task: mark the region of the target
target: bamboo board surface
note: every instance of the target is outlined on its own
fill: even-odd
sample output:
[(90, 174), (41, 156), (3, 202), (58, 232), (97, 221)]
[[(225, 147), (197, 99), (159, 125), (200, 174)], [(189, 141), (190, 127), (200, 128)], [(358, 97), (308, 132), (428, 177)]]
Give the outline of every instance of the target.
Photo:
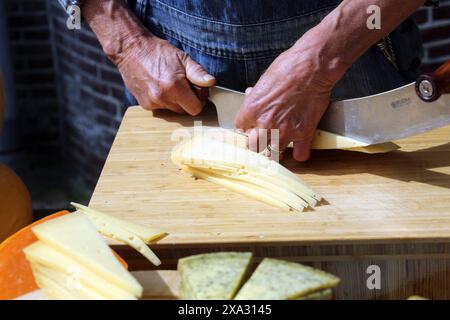
[(116, 216), (144, 225), (156, 227), (170, 234), (154, 246), (161, 247), (231, 244), (263, 244), (358, 243), (373, 243), (400, 241), (436, 242), (450, 239), (450, 126), (396, 142), (403, 148), (392, 153), (373, 155), (337, 150), (313, 152), (312, 157), (307, 163), (301, 164), (291, 160), (281, 162), (288, 168), (299, 175), (305, 182), (326, 199), (326, 203), (304, 213), (297, 213), (280, 210), (202, 180), (195, 180), (171, 163), (170, 152), (176, 143), (171, 138), (175, 130), (193, 126), (193, 120), (202, 120), (204, 125), (216, 125), (215, 115), (210, 112), (195, 118), (163, 112), (153, 114), (138, 107), (130, 107), (126, 113), (90, 202), (90, 206)]

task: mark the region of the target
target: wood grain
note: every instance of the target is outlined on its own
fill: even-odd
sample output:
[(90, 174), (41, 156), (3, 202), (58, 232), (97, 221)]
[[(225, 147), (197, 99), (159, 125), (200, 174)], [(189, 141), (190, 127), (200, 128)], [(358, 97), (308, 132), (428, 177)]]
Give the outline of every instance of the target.
[[(326, 203), (306, 213), (296, 213), (280, 210), (202, 180), (194, 180), (170, 162), (170, 151), (175, 144), (170, 137), (175, 129), (193, 125), (192, 118), (164, 113), (165, 118), (155, 117), (139, 108), (130, 108), (125, 116), (90, 202), (91, 207), (145, 225), (158, 227), (170, 234), (159, 242), (157, 246), (190, 244), (277, 242), (314, 243), (356, 241), (405, 241), (450, 239), (450, 127), (441, 129), (397, 142), (403, 149), (387, 154), (370, 155), (345, 151), (315, 151), (309, 161), (303, 164), (288, 160), (283, 163), (326, 199)], [(204, 124), (213, 125), (212, 115), (203, 115)]]
[[(128, 109), (111, 150), (90, 203), (92, 207), (143, 225), (158, 227), (170, 234), (152, 246), (163, 262), (162, 269), (174, 269), (178, 258), (197, 253), (226, 250), (253, 251), (257, 261), (268, 256), (302, 262), (332, 272), (343, 279), (336, 291), (336, 298), (360, 299), (385, 298), (403, 299), (416, 293), (430, 298), (450, 299), (450, 126), (396, 142), (401, 146), (401, 150), (386, 154), (371, 155), (345, 151), (313, 151), (311, 160), (302, 164), (288, 159), (282, 163), (305, 181), (327, 201), (313, 210), (301, 213), (283, 211), (201, 180), (194, 180), (170, 162), (170, 151), (176, 143), (170, 139), (175, 130), (191, 127), (194, 120), (202, 120), (204, 125), (216, 125), (212, 111), (207, 111), (195, 119), (165, 112), (151, 113), (136, 107)], [(131, 269), (138, 270), (153, 268), (137, 253), (111, 240), (113, 247), (129, 264)], [(382, 290), (369, 290), (366, 286), (366, 268), (373, 263), (379, 265), (382, 273)]]

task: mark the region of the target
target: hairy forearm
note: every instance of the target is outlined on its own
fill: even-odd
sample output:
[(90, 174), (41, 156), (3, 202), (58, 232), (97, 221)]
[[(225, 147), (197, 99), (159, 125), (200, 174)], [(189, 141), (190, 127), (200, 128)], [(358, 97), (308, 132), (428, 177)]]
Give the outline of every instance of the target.
[(152, 37), (151, 33), (143, 27), (130, 10), (126, 6), (123, 0), (86, 0), (82, 9), (82, 13), (87, 22), (96, 35), (103, 48), (104, 51), (111, 60), (116, 63), (120, 62), (126, 49), (143, 37), (147, 38)]
[[(314, 50), (319, 63), (324, 69), (320, 71), (327, 74), (327, 81), (334, 83), (338, 81), (355, 60), (380, 39), (388, 34), (419, 7), (426, 1), (424, 0), (407, 0), (403, 1), (393, 0), (344, 0), (340, 5), (324, 18), (321, 23), (306, 33), (297, 43), (294, 47), (300, 55), (303, 51), (310, 49)], [(367, 20), (371, 14), (367, 12), (367, 8), (371, 5), (377, 5), (380, 9), (380, 29), (369, 29), (367, 26)]]

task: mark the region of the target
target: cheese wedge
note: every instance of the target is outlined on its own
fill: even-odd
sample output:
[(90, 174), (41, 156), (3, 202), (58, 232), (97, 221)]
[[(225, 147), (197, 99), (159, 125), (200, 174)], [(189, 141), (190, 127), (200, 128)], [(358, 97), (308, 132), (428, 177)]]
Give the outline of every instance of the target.
[(145, 242), (148, 243), (165, 235), (165, 233), (153, 228), (147, 227), (140, 225), (121, 219), (112, 216), (91, 208), (82, 205), (77, 203), (71, 202), (71, 205), (75, 207), (78, 210), (86, 214), (91, 220), (95, 220), (107, 223), (126, 230), (129, 232), (134, 234), (140, 238)]
[(333, 294), (332, 289), (327, 289), (319, 291), (297, 298), (299, 299), (297, 300), (327, 300), (332, 298)]
[(237, 300), (286, 300), (297, 299), (315, 292), (334, 287), (339, 283), (339, 279), (333, 275), (327, 273), (313, 268), (296, 263), (269, 258), (265, 258), (259, 265), (248, 281), (244, 285), (234, 298)]
[(252, 254), (249, 252), (217, 252), (219, 253), (200, 254), (180, 259), (178, 263), (178, 269), (181, 279), (180, 299), (191, 299), (206, 300), (210, 299), (223, 300), (228, 300), (232, 299), (244, 280), (251, 263)]
[(138, 297), (142, 295), (143, 290), (141, 286), (136, 280), (117, 260), (114, 256), (112, 251), (97, 231), (94, 226), (85, 215), (77, 213), (72, 213), (46, 222), (36, 226), (32, 230), (40, 241), (49, 246), (72, 258), (78, 262), (113, 284), (129, 292)]
[(47, 297), (47, 298), (57, 300), (106, 300), (107, 298), (91, 288), (87, 287), (81, 283), (77, 282), (76, 280), (72, 282), (71, 278), (65, 274), (46, 267), (39, 264), (32, 264), (33, 273), (38, 284), (41, 289)]
[(33, 265), (39, 265), (45, 268), (50, 269), (65, 275), (66, 279), (78, 280), (80, 284), (100, 293), (103, 296), (108, 299), (131, 300), (136, 299), (134, 295), (125, 290), (118, 287), (105, 280), (97, 274), (88, 269), (69, 256), (63, 254), (49, 246), (39, 241), (23, 249), (28, 261)]

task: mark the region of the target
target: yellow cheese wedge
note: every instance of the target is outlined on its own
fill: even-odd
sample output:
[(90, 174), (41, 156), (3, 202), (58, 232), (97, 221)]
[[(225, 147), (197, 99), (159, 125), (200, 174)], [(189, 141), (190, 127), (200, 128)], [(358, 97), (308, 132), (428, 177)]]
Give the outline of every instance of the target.
[(226, 300), (232, 299), (244, 280), (251, 262), (252, 254), (249, 252), (217, 252), (219, 253), (200, 254), (180, 259), (178, 263), (178, 269), (181, 279), (181, 285), (180, 298), (185, 299), (194, 299), (205, 300), (209, 299)]
[(32, 264), (37, 264), (65, 275), (67, 279), (72, 279), (72, 281), (79, 281), (81, 285), (85, 286), (99, 293), (103, 296), (108, 299), (134, 300), (135, 296), (129, 292), (116, 286), (105, 280), (97, 274), (91, 271), (72, 258), (39, 241), (38, 241), (23, 250), (28, 261)]
[(269, 258), (265, 258), (259, 265), (248, 281), (244, 285), (234, 298), (237, 300), (284, 300), (297, 299), (315, 292), (334, 287), (339, 283), (339, 279), (333, 275), (313, 268), (296, 263)]
[(37, 283), (40, 288), (49, 299), (62, 300), (106, 300), (106, 297), (92, 289), (78, 282), (71, 282), (71, 279), (65, 274), (46, 267), (39, 264), (32, 264), (31, 267)]
[(318, 291), (301, 297), (296, 299), (300, 300), (328, 300), (332, 298), (333, 294), (332, 289), (326, 289), (324, 290)]
[(143, 290), (141, 286), (136, 280), (118, 261), (114, 256), (113, 252), (105, 242), (89, 219), (85, 215), (77, 213), (72, 213), (46, 222), (32, 228), (37, 238), (45, 244), (67, 255), (105, 279), (138, 297), (142, 295)]
[(124, 229), (134, 234), (140, 238), (145, 242), (148, 243), (165, 235), (165, 233), (158, 230), (140, 225), (121, 219), (112, 216), (91, 208), (82, 205), (77, 203), (71, 202), (71, 205), (75, 207), (78, 210), (86, 214), (90, 219), (94, 219), (98, 221), (106, 222), (111, 225), (115, 225), (116, 227)]

